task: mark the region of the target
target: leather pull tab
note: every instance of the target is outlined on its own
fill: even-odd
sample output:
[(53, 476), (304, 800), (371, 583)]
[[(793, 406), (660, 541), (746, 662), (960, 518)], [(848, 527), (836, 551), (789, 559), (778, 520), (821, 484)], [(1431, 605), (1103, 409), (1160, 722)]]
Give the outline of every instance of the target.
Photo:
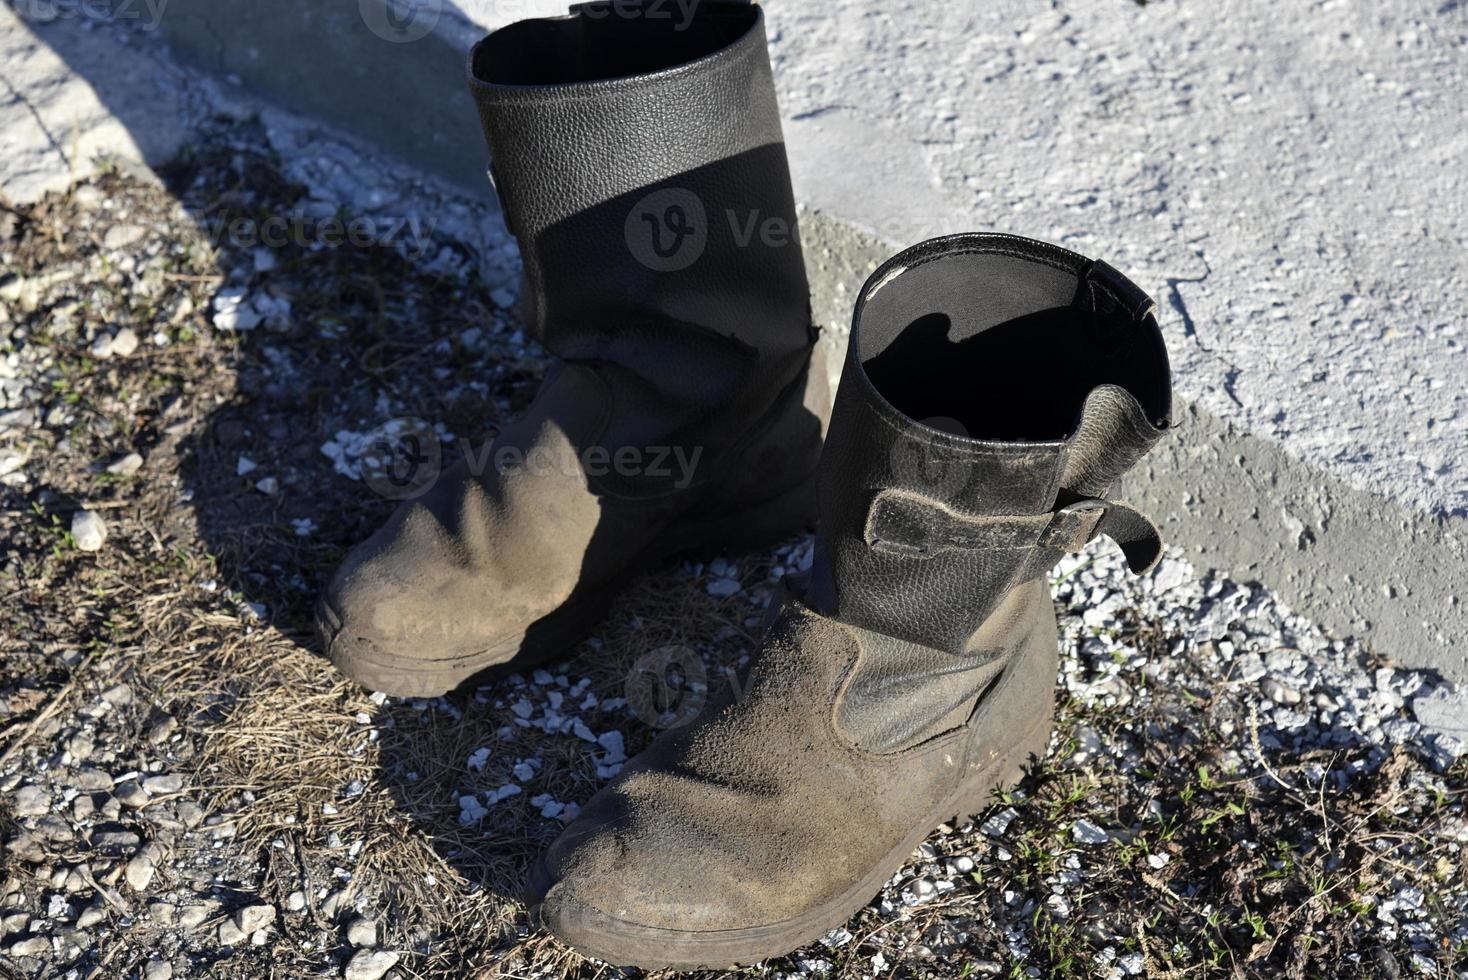
[(1094, 260), (1085, 277), (1101, 286), (1103, 292), (1126, 318), (1133, 322), (1140, 322), (1155, 310), (1155, 301), (1137, 286), (1113, 267), (1101, 260)]
[(1006, 550), (1031, 547), (1050, 518), (1048, 514), (1026, 517), (963, 515), (939, 502), (901, 490), (884, 490), (876, 496), (869, 511), (865, 536), (866, 544), (875, 551), (897, 556), (924, 559), (952, 551)]
[(1103, 350), (1114, 354), (1125, 348), (1137, 335), (1131, 328), (1144, 320), (1155, 310), (1155, 302), (1136, 285), (1104, 261), (1096, 260), (1091, 262), (1078, 283), (1071, 306), (1087, 314), (1096, 341)]
[(1162, 551), (1161, 532), (1149, 517), (1126, 504), (1093, 498), (1077, 502), (1055, 512), (1049, 525), (1040, 535), (1039, 546), (1069, 552), (1078, 551), (1090, 540), (1103, 535), (1112, 539), (1122, 550), (1132, 571), (1140, 575), (1151, 571), (1160, 559)]
[(889, 489), (877, 493), (869, 510), (864, 541), (873, 551), (898, 557), (923, 560), (954, 551), (1002, 551), (1036, 547), (1050, 552), (1075, 552), (1099, 535), (1110, 537), (1121, 548), (1133, 573), (1144, 574), (1154, 568), (1163, 551), (1160, 531), (1148, 516), (1125, 504), (1093, 497), (1079, 501), (1052, 513), (1018, 516), (969, 515), (958, 513), (942, 503), (906, 491)]

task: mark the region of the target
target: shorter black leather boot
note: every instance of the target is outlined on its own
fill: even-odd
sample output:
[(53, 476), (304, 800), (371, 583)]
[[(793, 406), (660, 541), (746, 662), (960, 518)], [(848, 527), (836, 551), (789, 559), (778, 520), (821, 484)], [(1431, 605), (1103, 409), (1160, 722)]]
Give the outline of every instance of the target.
[(743, 681), (687, 726), (663, 733), (590, 802), (533, 869), (528, 898), (547, 927), (578, 950), (615, 964), (654, 968), (714, 968), (759, 961), (814, 940), (858, 911), (939, 823), (984, 809), (995, 791), (1048, 749), (1057, 667), (1057, 631), (1047, 573), (1061, 557), (1101, 533), (1120, 543), (1133, 570), (1146, 572), (1161, 552), (1157, 530), (1145, 516), (1106, 497), (1108, 487), (1153, 445), (1170, 423), (1170, 373), (1150, 299), (1110, 267), (1047, 244), (1003, 235), (969, 234), (925, 242), (894, 257), (872, 275), (858, 298), (848, 354), (820, 467), (817, 548), (810, 586), (781, 607)]
[(403, 505), (382, 529), (350, 554), (318, 604), (318, 626), (326, 649), (340, 669), (370, 688), (408, 696), (438, 695), (489, 669), (522, 669), (560, 654), (591, 628), (634, 574), (670, 554), (690, 548), (743, 547), (793, 534), (813, 520), (815, 468), (830, 399), (823, 371), (808, 371), (815, 335), (760, 7), (710, 0), (674, 17), (665, 4), (618, 0), (574, 7), (571, 16), (518, 22), (488, 36), (472, 51), (470, 72), (507, 224), (518, 240), (525, 268), (521, 315), (544, 345), (561, 359), (525, 417), (438, 480), (427, 495)]

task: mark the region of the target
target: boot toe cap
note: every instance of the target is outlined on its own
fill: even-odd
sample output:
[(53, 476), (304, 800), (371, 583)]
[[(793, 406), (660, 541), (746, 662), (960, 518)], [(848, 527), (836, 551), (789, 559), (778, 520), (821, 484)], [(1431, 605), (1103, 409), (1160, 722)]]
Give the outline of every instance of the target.
[[(413, 617), (397, 613), (402, 604), (412, 602), (412, 596), (357, 589), (337, 576), (318, 599), (315, 608), (315, 630), (323, 652), (339, 670), (368, 689), (404, 697), (434, 697), (447, 692), (464, 679), (462, 659), (441, 638), (412, 628)], [(400, 628), (386, 631), (380, 628), (382, 623), (397, 624)]]
[(527, 888), (527, 902), (541, 907), (541, 919), (557, 936), (580, 948), (597, 948), (599, 936), (660, 935), (667, 941), (692, 940), (707, 934), (760, 928), (789, 917), (806, 899), (793, 888), (771, 889), (766, 869), (775, 865), (759, 821), (741, 822), (734, 806), (724, 821), (711, 824), (700, 815), (664, 801), (655, 803), (636, 794), (638, 774), (632, 771), (631, 785), (618, 781), (593, 798), (538, 861)]

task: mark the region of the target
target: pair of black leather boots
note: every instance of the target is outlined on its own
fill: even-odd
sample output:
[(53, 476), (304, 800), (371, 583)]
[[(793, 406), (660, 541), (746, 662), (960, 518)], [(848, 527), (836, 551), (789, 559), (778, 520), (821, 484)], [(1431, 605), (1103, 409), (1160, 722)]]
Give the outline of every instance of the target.
[(1061, 556), (1102, 533), (1118, 541), (1135, 571), (1149, 569), (1162, 546), (1152, 523), (1105, 492), (1168, 428), (1171, 375), (1150, 299), (1112, 268), (1057, 247), (1004, 234), (962, 234), (921, 243), (887, 260), (861, 288), (833, 410), (814, 346), (805, 272), (760, 8), (751, 4), (703, 0), (687, 17), (655, 16), (667, 5), (622, 0), (577, 6), (569, 17), (519, 22), (487, 36), (472, 52), (470, 70), (505, 217), (524, 256), (523, 319), (560, 362), (524, 419), (501, 433), (486, 471), (455, 468), (350, 555), (318, 607), (323, 642), (336, 664), (369, 687), (401, 695), (434, 696), (485, 673), (525, 668), (565, 653), (595, 622), (632, 574), (682, 550), (749, 546), (818, 528), (812, 574), (778, 609), (744, 680), (686, 725), (665, 732), (587, 804), (533, 869), (527, 899), (547, 927), (580, 951), (623, 966), (714, 967), (765, 959), (816, 939), (860, 909), (939, 822), (981, 810), (1048, 742), (1059, 651), (1047, 573)]

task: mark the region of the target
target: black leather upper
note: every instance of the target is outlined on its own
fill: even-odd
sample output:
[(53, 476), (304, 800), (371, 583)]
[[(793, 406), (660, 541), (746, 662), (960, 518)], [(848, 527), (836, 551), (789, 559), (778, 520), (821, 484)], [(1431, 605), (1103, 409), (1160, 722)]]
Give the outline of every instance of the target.
[[(727, 338), (786, 368), (784, 382), (809, 344), (809, 298), (762, 14), (755, 5), (714, 1), (697, 4), (687, 28), (649, 13), (667, 10), (619, 0), (617, 4), (584, 4), (567, 17), (516, 22), (480, 41), (470, 56), (471, 89), (477, 102), (508, 224), (519, 240), (526, 270), (524, 313), (545, 344), (562, 357), (609, 359), (641, 374), (663, 361), (702, 365), (712, 352), (732, 363), (723, 377), (696, 376), (704, 385), (746, 383)], [(665, 373), (698, 387), (684, 370)], [(675, 251), (670, 264), (659, 261), (659, 251)]]
[(609, 378), (624, 403), (608, 441), (645, 441), (653, 419), (658, 437), (715, 451), (769, 404), (805, 365), (812, 340), (807, 286), (761, 10), (745, 3), (703, 2), (693, 7), (687, 26), (664, 5), (620, 1), (579, 6), (567, 17), (522, 21), (487, 36), (471, 53), (470, 74), (509, 228), (519, 239), (525, 274), (521, 313), (544, 344), (561, 357), (616, 366)]
[(1140, 568), (1156, 557), (1150, 523), (1119, 507), (1111, 517), (1095, 501), (1076, 511), (1065, 507), (1100, 495), (1160, 437), (1170, 414), (1170, 371), (1149, 298), (1109, 268), (1045, 243), (1003, 235), (969, 234), (928, 241), (894, 257), (871, 276), (857, 300), (849, 349), (820, 468), (820, 519), (811, 601), (822, 611), (846, 623), (950, 653), (971, 653), (970, 640), (1011, 588), (1048, 570), (1061, 555), (1098, 531), (1119, 537)]

